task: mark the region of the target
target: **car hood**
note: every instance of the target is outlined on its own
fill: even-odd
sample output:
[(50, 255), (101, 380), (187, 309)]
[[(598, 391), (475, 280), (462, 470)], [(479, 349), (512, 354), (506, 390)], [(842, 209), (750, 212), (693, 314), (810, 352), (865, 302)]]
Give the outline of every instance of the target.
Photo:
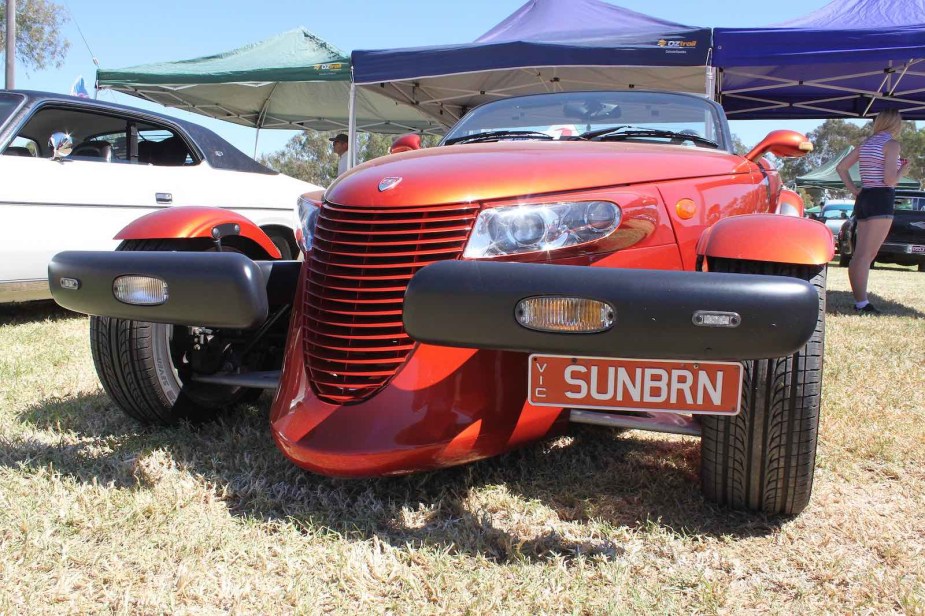
[[(325, 200), (339, 205), (396, 206), (417, 206), (473, 202), (678, 179), (750, 172), (758, 167), (742, 157), (727, 152), (692, 147), (627, 143), (575, 142), (501, 142), (503, 143), (453, 145), (384, 156), (359, 166), (339, 178), (325, 193)], [(401, 178), (390, 188), (379, 189), (385, 178)]]

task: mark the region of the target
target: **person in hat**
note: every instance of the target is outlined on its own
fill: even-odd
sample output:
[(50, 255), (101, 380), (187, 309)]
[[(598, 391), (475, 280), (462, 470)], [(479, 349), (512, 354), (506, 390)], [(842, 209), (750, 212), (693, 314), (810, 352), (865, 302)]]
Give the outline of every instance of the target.
[(344, 173), (348, 167), (348, 158), (346, 154), (349, 148), (349, 140), (347, 135), (341, 133), (329, 139), (332, 143), (333, 152), (339, 156), (337, 176), (338, 176)]

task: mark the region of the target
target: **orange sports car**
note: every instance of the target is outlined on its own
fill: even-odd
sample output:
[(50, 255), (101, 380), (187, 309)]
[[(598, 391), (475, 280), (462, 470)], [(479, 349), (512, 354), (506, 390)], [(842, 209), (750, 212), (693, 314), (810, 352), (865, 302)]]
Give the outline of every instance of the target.
[(305, 195), (298, 203), (300, 260), (281, 261), (273, 243), (245, 217), (210, 208), (172, 208), (143, 217), (120, 232), (118, 252), (60, 252), (49, 266), (49, 283), (59, 304), (91, 315), (91, 343), (96, 370), (109, 396), (129, 415), (149, 423), (209, 419), (231, 405), (273, 388), (271, 432), (286, 457), (307, 470), (335, 476), (391, 475), (467, 463), (564, 432), (572, 422), (696, 435), (702, 439), (701, 478), (705, 497), (733, 507), (794, 515), (806, 506), (811, 494), (821, 393), (826, 265), (833, 255), (831, 235), (822, 223), (804, 218), (801, 199), (786, 189), (764, 155), (800, 156), (812, 148), (801, 133), (775, 130), (746, 155), (736, 154), (722, 107), (702, 97), (666, 92), (562, 92), (498, 100), (469, 111), (436, 147), (404, 151), (367, 162), (344, 174), (322, 194)]

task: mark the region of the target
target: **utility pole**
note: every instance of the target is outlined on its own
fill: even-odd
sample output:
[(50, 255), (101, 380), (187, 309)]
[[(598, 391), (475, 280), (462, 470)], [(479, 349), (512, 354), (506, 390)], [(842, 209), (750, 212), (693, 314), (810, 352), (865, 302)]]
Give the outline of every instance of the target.
[(15, 74), (14, 76), (15, 58), (16, 28), (16, 4), (15, 0), (6, 0), (6, 22), (5, 85), (6, 89), (13, 89), (15, 86)]

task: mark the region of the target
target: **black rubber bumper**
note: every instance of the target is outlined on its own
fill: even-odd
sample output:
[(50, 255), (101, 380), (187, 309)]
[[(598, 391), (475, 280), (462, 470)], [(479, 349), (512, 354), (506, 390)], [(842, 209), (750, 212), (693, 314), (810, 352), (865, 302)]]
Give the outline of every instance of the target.
[[(68, 309), (88, 314), (141, 321), (222, 328), (247, 329), (257, 327), (266, 320), (270, 305), (292, 303), (301, 263), (296, 261), (254, 261), (239, 253), (147, 252), (104, 252), (70, 251), (57, 254), (49, 264), (49, 283), (55, 302)], [(150, 306), (130, 305), (117, 300), (113, 293), (113, 284), (116, 278), (123, 275), (152, 276), (167, 283), (168, 299), (162, 305)]]
[[(802, 348), (812, 335), (818, 319), (819, 299), (814, 286), (803, 280), (785, 277), (719, 273), (616, 269), (541, 264), (459, 261), (446, 261), (427, 266), (415, 274), (406, 292), (403, 318), (406, 331), (417, 341), (448, 346), (588, 356), (664, 359), (743, 360), (786, 356)], [(607, 302), (615, 309), (615, 324), (610, 330), (598, 333), (553, 333), (531, 330), (517, 323), (514, 310), (519, 300), (537, 296), (558, 296), (588, 298)], [(714, 327), (696, 323), (699, 311), (737, 313), (740, 322), (734, 327)]]

